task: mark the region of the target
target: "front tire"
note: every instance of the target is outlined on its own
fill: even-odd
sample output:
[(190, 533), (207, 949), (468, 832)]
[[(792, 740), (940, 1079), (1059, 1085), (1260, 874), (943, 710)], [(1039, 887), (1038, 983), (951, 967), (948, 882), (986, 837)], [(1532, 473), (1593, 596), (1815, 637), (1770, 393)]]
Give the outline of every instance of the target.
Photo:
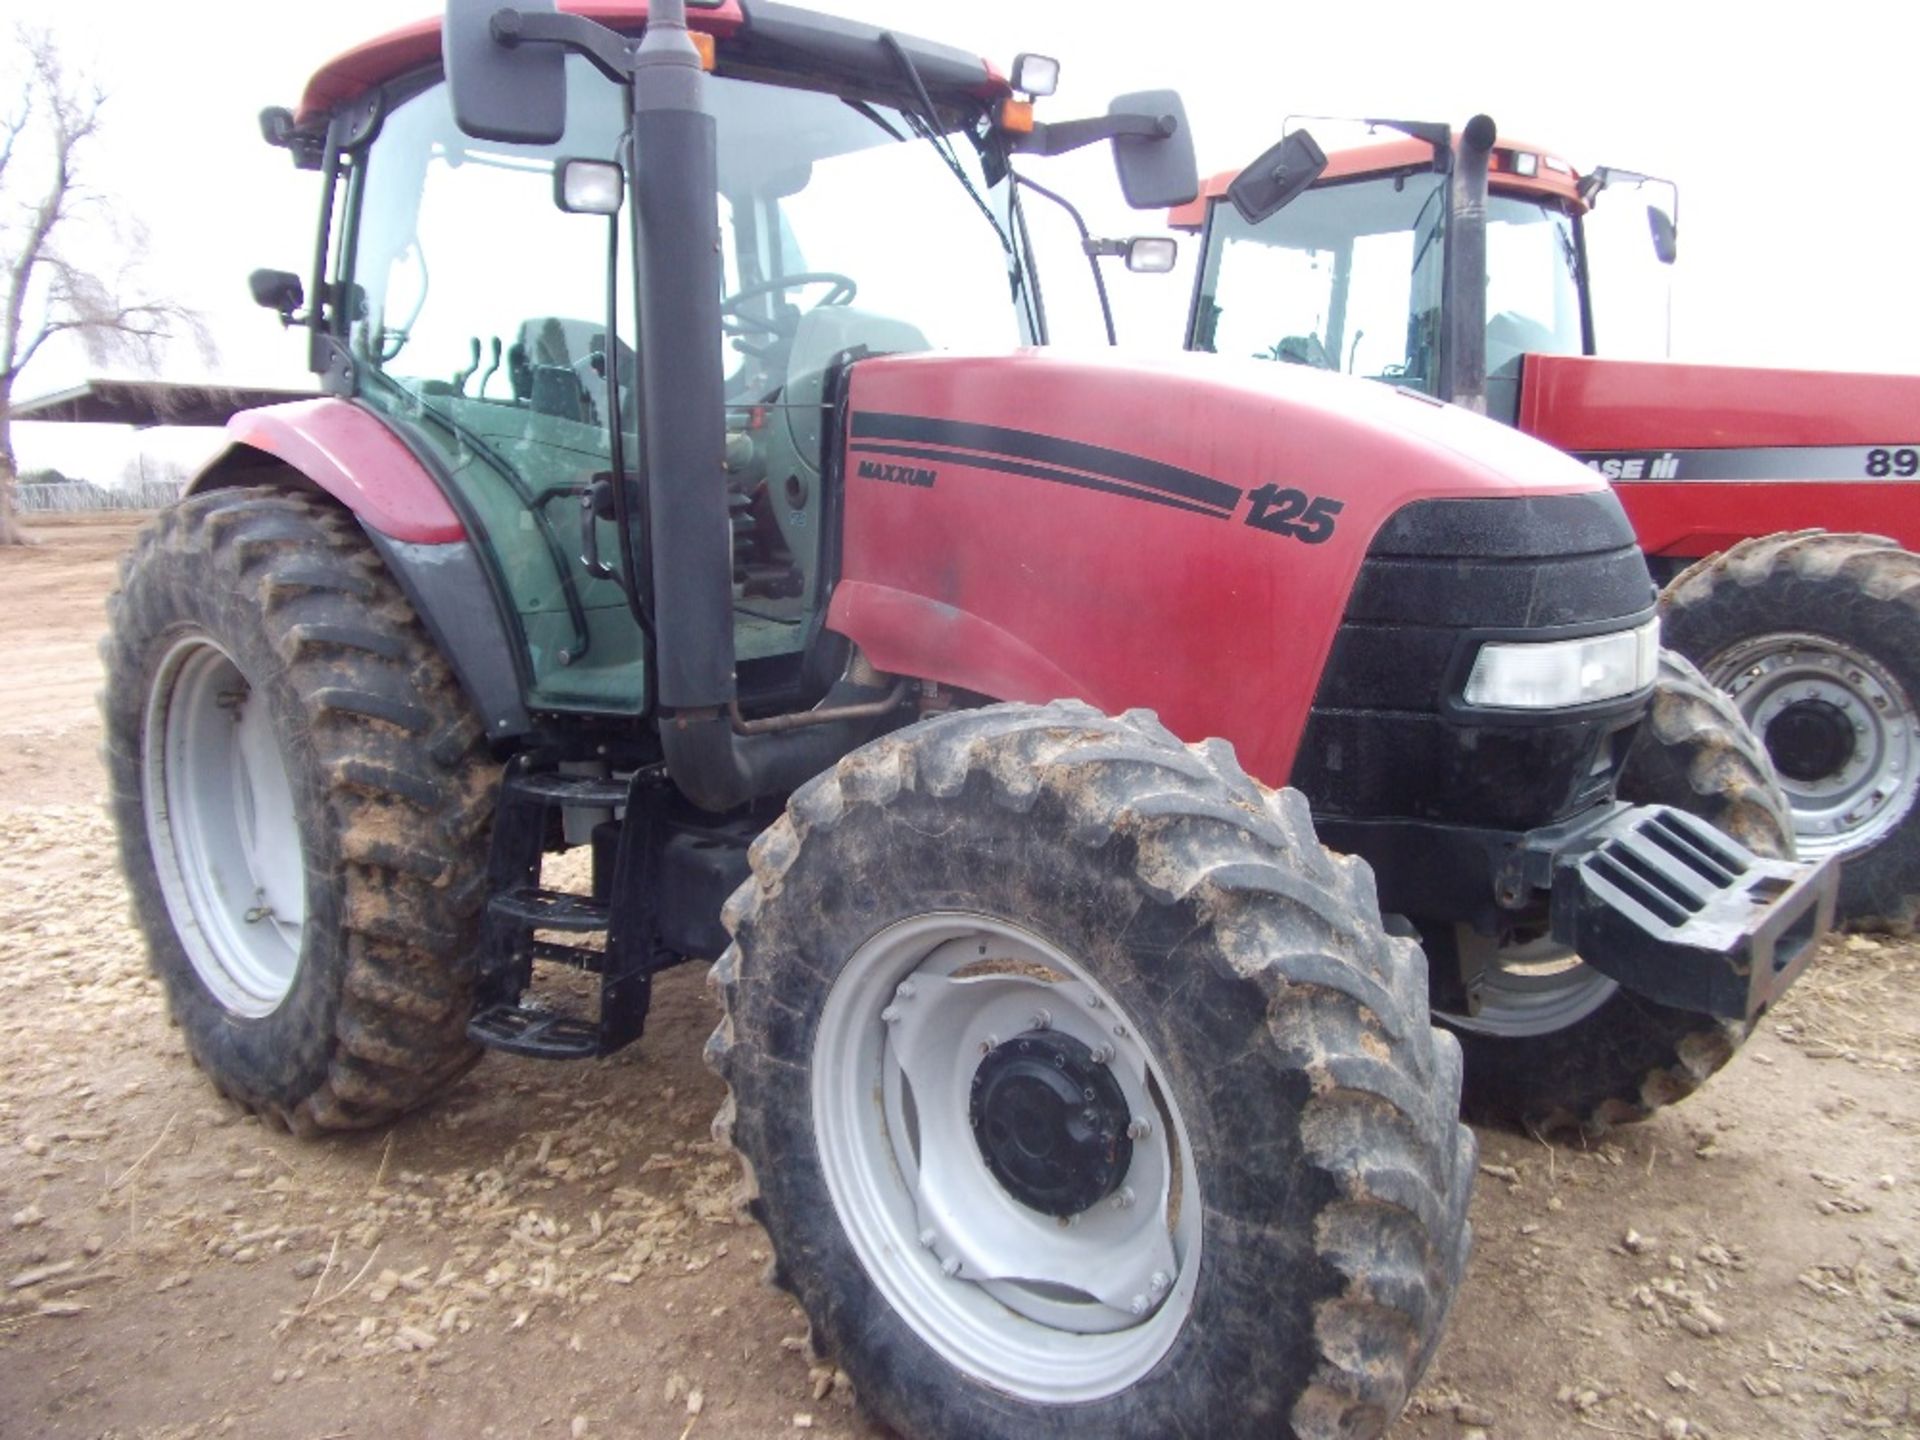
[(1257, 787), (1220, 743), (1187, 748), (1142, 712), (1111, 720), (1078, 703), (963, 711), (873, 742), (803, 788), (751, 850), (753, 874), (726, 908), (734, 943), (713, 972), (726, 1013), (708, 1051), (731, 1091), (715, 1130), (742, 1154), (753, 1213), (770, 1231), (780, 1273), (876, 1418), (912, 1436), (1377, 1436), (1396, 1416), (1436, 1342), (1464, 1261), (1474, 1142), (1457, 1120), (1458, 1051), (1426, 1021), (1425, 967), (1413, 946), (1383, 933), (1367, 867), (1320, 848), (1300, 795)]
[(495, 775), (479, 726), (444, 661), (351, 516), (317, 497), (264, 488), (221, 490), (192, 497), (160, 516), (138, 539), (110, 603), (103, 704), (112, 806), (134, 912), (190, 1053), (224, 1095), (300, 1134), (377, 1125), (421, 1103), (478, 1058), (466, 1037)]
[(1837, 914), (1850, 927), (1910, 934), (1920, 913), (1920, 558), (1882, 537), (1802, 531), (1747, 540), (1682, 572), (1663, 594), (1663, 630), (1667, 642), (1693, 659), (1710, 681), (1726, 691), (1772, 755), (1792, 811), (1798, 851), (1803, 858), (1844, 857)]
[[(1562, 947), (1537, 943), (1491, 950), (1475, 1013), (1438, 1015), (1459, 1038), (1465, 1057), (1464, 1113), (1475, 1122), (1544, 1131), (1572, 1125), (1591, 1133), (1645, 1118), (1663, 1106), (1685, 1098), (1728, 1062), (1746, 1037), (1746, 1026), (1660, 1004), (1623, 988)], [(1618, 797), (1633, 804), (1666, 804), (1700, 817), (1763, 857), (1793, 858), (1791, 818), (1764, 752), (1731, 703), (1682, 657), (1663, 649), (1651, 709), (1622, 766)]]

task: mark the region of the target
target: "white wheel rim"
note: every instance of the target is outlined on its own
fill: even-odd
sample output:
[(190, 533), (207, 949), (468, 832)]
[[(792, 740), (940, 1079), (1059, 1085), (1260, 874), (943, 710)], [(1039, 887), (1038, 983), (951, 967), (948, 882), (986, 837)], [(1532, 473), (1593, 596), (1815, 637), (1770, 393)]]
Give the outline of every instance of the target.
[(143, 794), (150, 847), (173, 926), (199, 978), (218, 1002), (234, 1015), (257, 1019), (275, 1011), (290, 991), (298, 971), (306, 904), (304, 857), (292, 793), (267, 703), (227, 653), (203, 634), (178, 639), (161, 661), (148, 699), (143, 738)]
[(1796, 705), (1819, 704), (1836, 712), (1853, 731), (1853, 751), (1830, 772), (1808, 778), (1780, 774), (1781, 787), (1792, 809), (1797, 851), (1804, 860), (1866, 848), (1902, 824), (1920, 793), (1920, 717), (1900, 684), (1870, 656), (1837, 641), (1809, 634), (1783, 633), (1761, 636), (1729, 648), (1701, 668), (1709, 681), (1728, 693), (1752, 729), (1766, 743), (1770, 727)]
[(1580, 959), (1571, 949), (1547, 939), (1501, 947), (1463, 925), (1455, 928), (1461, 953), (1482, 964), (1475, 1008), (1467, 1015), (1436, 1010), (1436, 1014), (1458, 1029), (1491, 1036), (1521, 1038), (1556, 1033), (1579, 1023), (1604, 1005), (1616, 992), (1619, 984)]
[[(977, 914), (937, 912), (894, 924), (859, 947), (830, 987), (812, 1047), (811, 1098), (819, 1153), (838, 1219), (869, 1277), (915, 1333), (957, 1369), (1003, 1391), (1040, 1403), (1083, 1403), (1122, 1391), (1152, 1369), (1171, 1345), (1190, 1312), (1200, 1258), (1200, 1194), (1186, 1129), (1163, 1073), (1130, 1019), (1076, 961), (1024, 928)], [(1132, 1159), (1118, 1190), (1068, 1221), (1028, 1208), (999, 1184), (981, 1156), (968, 1115), (969, 1084), (989, 1038), (1005, 1044), (1033, 1028), (1049, 1028), (1103, 1053), (1135, 1119)]]

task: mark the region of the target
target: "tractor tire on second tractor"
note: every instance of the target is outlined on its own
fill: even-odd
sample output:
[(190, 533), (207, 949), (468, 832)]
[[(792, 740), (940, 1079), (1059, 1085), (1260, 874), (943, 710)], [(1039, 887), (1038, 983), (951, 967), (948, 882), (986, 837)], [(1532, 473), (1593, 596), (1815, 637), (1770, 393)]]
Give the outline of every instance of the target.
[[(1475, 1013), (1438, 1015), (1459, 1037), (1465, 1055), (1464, 1114), (1473, 1121), (1545, 1131), (1569, 1124), (1595, 1134), (1614, 1124), (1636, 1121), (1690, 1094), (1730, 1060), (1748, 1031), (1739, 1023), (1656, 1003), (1621, 986), (1546, 938), (1493, 950), (1488, 956)], [(1636, 804), (1664, 804), (1700, 817), (1763, 857), (1793, 858), (1792, 820), (1765, 753), (1728, 698), (1710, 686), (1689, 660), (1663, 649), (1651, 710), (1622, 767), (1618, 798)]]
[(1749, 539), (1680, 573), (1663, 594), (1664, 639), (1696, 662), (1710, 681), (1727, 691), (1771, 755), (1792, 810), (1799, 855), (1808, 859), (1837, 854), (1844, 859), (1837, 917), (1850, 927), (1911, 934), (1920, 915), (1920, 557), (1879, 536), (1802, 531)]
[(111, 795), (133, 907), (190, 1053), (225, 1096), (299, 1134), (378, 1125), (425, 1101), (478, 1058), (466, 1035), (497, 769), (457, 682), (352, 516), (314, 495), (254, 487), (197, 494), (162, 514), (139, 538), (111, 602), (103, 704)]
[(715, 1128), (745, 1159), (750, 1209), (772, 1235), (779, 1271), (872, 1414), (901, 1433), (982, 1437), (1380, 1435), (1397, 1415), (1436, 1343), (1466, 1256), (1474, 1140), (1458, 1122), (1459, 1050), (1428, 1021), (1425, 966), (1414, 945), (1384, 933), (1368, 867), (1319, 846), (1302, 796), (1254, 784), (1222, 741), (1187, 747), (1143, 711), (1112, 719), (1078, 702), (959, 711), (876, 740), (803, 787), (751, 850), (752, 875), (726, 907), (733, 944), (712, 973), (727, 1012), (708, 1049), (731, 1092)]

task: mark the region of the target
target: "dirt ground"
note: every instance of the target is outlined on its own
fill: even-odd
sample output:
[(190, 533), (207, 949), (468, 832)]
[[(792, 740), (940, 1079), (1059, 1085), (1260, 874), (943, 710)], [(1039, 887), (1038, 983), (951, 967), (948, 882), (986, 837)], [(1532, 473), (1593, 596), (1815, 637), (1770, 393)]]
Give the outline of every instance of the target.
[[(0, 558), (0, 1209), (0, 1436), (345, 1440), (349, 1437), (872, 1436), (833, 1371), (811, 1359), (796, 1307), (762, 1282), (767, 1241), (732, 1211), (733, 1168), (707, 1135), (721, 1089), (699, 1060), (714, 1015), (696, 966), (665, 978), (645, 1041), (610, 1061), (556, 1068), (492, 1056), (434, 1107), (382, 1133), (306, 1144), (268, 1130), (219, 1101), (186, 1059), (129, 923), (103, 814), (94, 701), (102, 599), (133, 523), (107, 516), (40, 526), (43, 545)], [(1920, 1436), (1920, 946), (1853, 938), (1830, 951), (1710, 1088), (1659, 1118), (1581, 1148), (1487, 1132), (1474, 1211), (1478, 1247), (1443, 1347), (1394, 1438)]]

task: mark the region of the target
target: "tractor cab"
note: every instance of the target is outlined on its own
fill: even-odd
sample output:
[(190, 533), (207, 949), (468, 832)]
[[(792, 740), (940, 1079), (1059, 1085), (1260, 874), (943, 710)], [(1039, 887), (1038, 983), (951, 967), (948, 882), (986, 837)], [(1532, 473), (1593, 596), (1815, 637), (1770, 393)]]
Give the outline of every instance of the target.
[[(1277, 208), (1252, 216), (1232, 201), (1237, 182), (1267, 161), (1208, 179), (1197, 201), (1170, 211), (1170, 225), (1205, 235), (1187, 347), (1367, 376), (1452, 401), (1463, 383), (1442, 373), (1455, 308), (1448, 274), (1464, 218), (1453, 196), (1459, 146), (1445, 126), (1408, 125), (1417, 133), (1321, 154), (1318, 175)], [(1607, 184), (1666, 184), (1631, 172), (1601, 169), (1583, 178), (1568, 162), (1533, 145), (1500, 137), (1485, 156), (1483, 357), (1486, 414), (1517, 424), (1523, 356), (1579, 356), (1595, 353), (1588, 253), (1594, 203)], [(1670, 263), (1674, 232), (1668, 209), (1648, 207), (1660, 259)]]
[[(656, 704), (652, 591), (672, 610), (683, 587), (649, 573), (644, 490), (652, 431), (685, 423), (685, 405), (647, 425), (641, 327), (666, 324), (659, 290), (701, 288), (702, 319), (656, 346), (661, 394), (713, 394), (725, 413), (702, 420), (703, 442), (720, 441), (731, 542), (730, 659), (708, 634), (705, 699), (721, 699), (720, 667), (746, 707), (788, 708), (820, 698), (846, 661), (844, 645), (822, 634), (824, 541), (838, 520), (823, 444), (837, 376), (857, 357), (935, 350), (998, 354), (1046, 337), (1010, 156), (1024, 147), (1054, 153), (1151, 123), (1178, 134), (1172, 168), (1119, 156), (1144, 205), (1191, 195), (1196, 183), (1177, 95), (1150, 95), (1152, 115), (1101, 117), (1064, 136), (1033, 120), (1031, 100), (981, 60), (941, 45), (775, 5), (725, 3), (688, 7), (714, 153), (698, 198), (638, 217), (647, 178), (677, 166), (678, 136), (637, 144), (628, 69), (648, 7), (624, 2), (510, 12), (530, 36), (487, 53), (496, 6), (466, 6), (481, 70), (462, 69), (460, 13), (364, 44), (318, 72), (298, 112), (269, 112), (269, 133), (326, 176), (327, 207), (308, 325), (323, 384), (377, 416), (437, 475), (510, 619), (507, 645), (525, 682), (526, 713), (645, 716)], [(713, 237), (697, 257), (663, 255), (700, 230)], [(650, 259), (669, 272), (659, 287), (635, 279)], [(1024, 84), (1050, 84), (1047, 62), (1029, 64)]]

